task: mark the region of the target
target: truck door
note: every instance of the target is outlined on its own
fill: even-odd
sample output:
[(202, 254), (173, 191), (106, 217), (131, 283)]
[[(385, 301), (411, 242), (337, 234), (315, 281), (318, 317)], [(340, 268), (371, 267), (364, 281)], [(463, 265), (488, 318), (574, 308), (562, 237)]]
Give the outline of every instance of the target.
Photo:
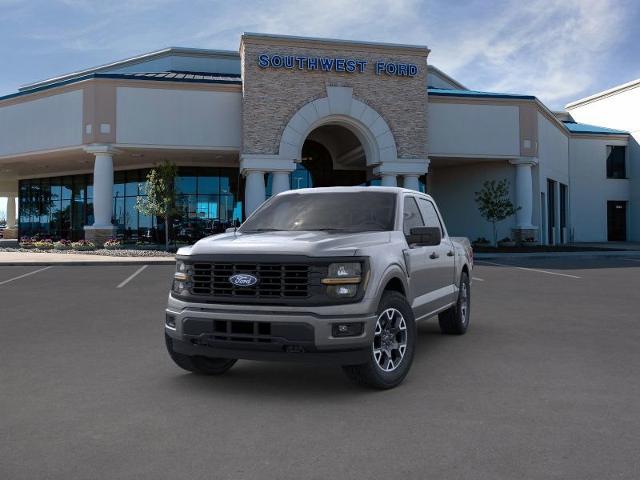
[(441, 231), (441, 241), (439, 245), (431, 247), (425, 247), (427, 250), (427, 270), (430, 301), (430, 310), (433, 311), (443, 307), (455, 300), (457, 291), (455, 267), (455, 252), (454, 247), (444, 228), (438, 213), (433, 203), (426, 198), (418, 197), (418, 204), (426, 227), (438, 227)]
[[(430, 286), (429, 270), (430, 264), (430, 259), (428, 258), (427, 247), (414, 245), (409, 245), (404, 252), (405, 258), (409, 272), (409, 286), (412, 305), (416, 318), (426, 315), (429, 311), (430, 306), (425, 295), (429, 290)], [(423, 218), (414, 196), (408, 195), (404, 197), (403, 214), (403, 232), (405, 236), (409, 236), (411, 228), (425, 226)]]

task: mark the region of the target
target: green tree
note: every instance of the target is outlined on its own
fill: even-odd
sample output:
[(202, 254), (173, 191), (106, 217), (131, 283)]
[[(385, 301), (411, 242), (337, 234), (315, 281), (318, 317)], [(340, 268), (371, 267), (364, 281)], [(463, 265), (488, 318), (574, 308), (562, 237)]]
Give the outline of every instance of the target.
[(496, 224), (515, 214), (520, 207), (516, 208), (510, 200), (509, 189), (509, 185), (508, 180), (504, 179), (497, 182), (494, 180), (484, 182), (483, 187), (479, 192), (475, 192), (475, 200), (481, 215), (492, 224), (493, 232), (493, 244), (497, 245), (497, 231)]
[(173, 162), (165, 161), (149, 171), (146, 178), (146, 185), (142, 185), (144, 192), (147, 196), (137, 196), (136, 209), (144, 215), (160, 217), (164, 219), (165, 225), (165, 249), (169, 250), (169, 220), (176, 212), (176, 202), (175, 179), (177, 175), (177, 167)]

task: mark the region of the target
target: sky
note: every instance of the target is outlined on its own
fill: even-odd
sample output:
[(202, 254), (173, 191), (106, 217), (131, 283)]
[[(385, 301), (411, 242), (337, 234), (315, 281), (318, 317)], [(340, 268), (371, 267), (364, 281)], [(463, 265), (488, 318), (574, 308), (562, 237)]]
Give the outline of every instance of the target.
[(19, 85), (169, 46), (176, 46), (238, 50), (240, 33), (247, 31), (428, 45), (431, 51), (428, 61), (472, 89), (503, 92), (534, 94), (552, 109), (558, 109), (570, 101), (640, 77), (640, 3), (636, 0), (445, 0), (283, 0), (279, 1), (157, 0), (0, 0), (0, 95), (14, 92)]

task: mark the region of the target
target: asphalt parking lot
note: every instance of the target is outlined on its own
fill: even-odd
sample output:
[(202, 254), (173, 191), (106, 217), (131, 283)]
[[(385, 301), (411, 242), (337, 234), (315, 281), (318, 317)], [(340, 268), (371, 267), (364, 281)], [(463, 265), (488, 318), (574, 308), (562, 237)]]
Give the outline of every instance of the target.
[(471, 327), (463, 337), (441, 336), (434, 320), (420, 324), (417, 351), (413, 367), (403, 386), (382, 393), (353, 386), (338, 368), (242, 361), (223, 377), (200, 377), (180, 371), (166, 355), (163, 339), (163, 310), (173, 266), (91, 266), (0, 267), (0, 478), (5, 479), (309, 479), (374, 478), (405, 479), (640, 479), (640, 259), (570, 259), (478, 262), (473, 274)]

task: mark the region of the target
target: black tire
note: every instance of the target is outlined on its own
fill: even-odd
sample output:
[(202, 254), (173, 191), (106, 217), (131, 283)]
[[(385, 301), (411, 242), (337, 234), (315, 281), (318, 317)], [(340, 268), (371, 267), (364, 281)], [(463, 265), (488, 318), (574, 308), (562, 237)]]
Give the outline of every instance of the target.
[(196, 374), (205, 375), (219, 375), (224, 373), (230, 369), (237, 361), (237, 359), (213, 358), (198, 356), (189, 356), (175, 352), (173, 348), (173, 340), (165, 332), (165, 341), (168, 353), (174, 362), (183, 369)]
[[(388, 389), (393, 388), (400, 384), (409, 372), (414, 356), (416, 332), (415, 318), (412, 310), (404, 296), (398, 292), (392, 291), (386, 291), (383, 295), (377, 311), (379, 322), (383, 322), (388, 317), (384, 317), (390, 310), (396, 319), (391, 318), (387, 320), (399, 327), (383, 331), (388, 335), (393, 335), (389, 340), (389, 336), (384, 341), (389, 341), (396, 345), (405, 342), (404, 354), (398, 359), (401, 350), (395, 350), (397, 363), (391, 371), (386, 371), (380, 363), (385, 363), (387, 353), (380, 353), (382, 349), (380, 343), (383, 333), (375, 336), (369, 361), (365, 364), (352, 366), (342, 366), (343, 370), (352, 381), (362, 385), (378, 389)], [(399, 328), (401, 321), (395, 311), (399, 312), (404, 320), (405, 331)], [(380, 355), (377, 359), (374, 352)], [(386, 364), (388, 369), (390, 364)]]
[(455, 305), (443, 312), (439, 313), (439, 326), (443, 334), (460, 335), (466, 333), (469, 325), (471, 301), (471, 292), (468, 272), (462, 272), (461, 277), (458, 299)]

